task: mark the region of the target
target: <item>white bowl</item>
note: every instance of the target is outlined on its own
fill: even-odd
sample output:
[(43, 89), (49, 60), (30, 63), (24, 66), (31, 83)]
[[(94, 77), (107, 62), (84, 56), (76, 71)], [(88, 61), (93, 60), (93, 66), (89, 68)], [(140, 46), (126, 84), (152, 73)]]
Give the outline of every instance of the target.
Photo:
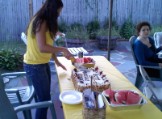
[(70, 90), (68, 91), (64, 91), (60, 94), (59, 98), (63, 103), (68, 104), (78, 104), (82, 102), (82, 93), (79, 92), (74, 90)]

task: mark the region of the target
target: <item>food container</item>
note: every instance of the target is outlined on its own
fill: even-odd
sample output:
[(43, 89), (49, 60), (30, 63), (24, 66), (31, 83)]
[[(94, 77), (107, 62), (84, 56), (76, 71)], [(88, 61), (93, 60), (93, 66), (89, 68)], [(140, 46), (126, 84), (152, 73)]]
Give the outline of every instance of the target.
[(83, 58), (84, 55), (82, 51), (78, 52), (78, 58)]
[(91, 91), (90, 89), (86, 89), (85, 91), (84, 89), (83, 96), (83, 111), (82, 109), (83, 115), (83, 119), (105, 119), (106, 117), (106, 105), (103, 99), (103, 98), (102, 94), (100, 94), (96, 92)]
[(83, 67), (90, 68), (91, 68), (95, 66), (95, 63), (71, 63), (77, 68)]
[(87, 68), (90, 68), (95, 66), (95, 63), (84, 63), (83, 66)]
[(111, 104), (110, 99), (110, 98), (106, 96), (102, 93), (105, 103), (113, 110), (117, 111), (126, 110), (130, 110), (139, 109), (148, 102), (147, 101), (144, 97), (141, 96), (142, 98), (140, 103), (138, 104), (128, 104), (130, 105), (124, 104)]
[(86, 67), (87, 68), (91, 68), (95, 66), (95, 62), (92, 58), (88, 57), (82, 57), (82, 54), (80, 54), (77, 59), (76, 57), (75, 59), (73, 58), (70, 59), (73, 65), (77, 68)]

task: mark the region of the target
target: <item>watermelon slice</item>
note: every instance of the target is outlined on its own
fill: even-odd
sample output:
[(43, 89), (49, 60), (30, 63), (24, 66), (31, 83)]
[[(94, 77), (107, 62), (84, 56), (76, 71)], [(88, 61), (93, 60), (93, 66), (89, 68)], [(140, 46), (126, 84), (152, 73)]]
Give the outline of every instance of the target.
[(131, 104), (139, 104), (141, 102), (142, 98), (140, 95), (132, 91), (129, 91), (127, 95), (126, 105), (127, 103), (128, 105)]

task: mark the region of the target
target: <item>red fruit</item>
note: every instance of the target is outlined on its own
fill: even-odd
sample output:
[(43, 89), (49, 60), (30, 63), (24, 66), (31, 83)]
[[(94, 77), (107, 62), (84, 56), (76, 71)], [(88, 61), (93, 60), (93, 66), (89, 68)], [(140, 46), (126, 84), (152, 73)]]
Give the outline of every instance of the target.
[(92, 58), (91, 57), (87, 57), (88, 60), (92, 60)]
[(75, 61), (77, 64), (79, 62), (79, 58), (76, 58)]
[(86, 58), (84, 58), (84, 63), (88, 63), (90, 61)]
[(106, 77), (106, 75), (102, 75), (102, 78)]
[(108, 89), (104, 91), (104, 95), (110, 98), (110, 103), (113, 104), (122, 104), (118, 102), (117, 102), (114, 97), (116, 92), (114, 90)]
[(83, 63), (83, 60), (80, 58), (76, 58), (75, 61), (75, 63)]
[(115, 92), (116, 91), (114, 91), (110, 89), (106, 89), (108, 90), (104, 90), (104, 95), (110, 98), (112, 98)]
[(97, 68), (96, 66), (95, 71), (98, 71), (98, 67)]
[(125, 104), (127, 100), (127, 95), (128, 91), (122, 90), (120, 91), (118, 91), (116, 92), (114, 97), (115, 97), (116, 102), (118, 102), (120, 104)]
[(99, 74), (102, 75), (103, 73), (103, 71), (100, 71)]
[(141, 96), (138, 94), (132, 91), (129, 91), (127, 94), (127, 99), (126, 104), (139, 104), (141, 100)]
[(87, 58), (90, 64), (93, 60), (93, 59), (89, 57), (87, 57)]

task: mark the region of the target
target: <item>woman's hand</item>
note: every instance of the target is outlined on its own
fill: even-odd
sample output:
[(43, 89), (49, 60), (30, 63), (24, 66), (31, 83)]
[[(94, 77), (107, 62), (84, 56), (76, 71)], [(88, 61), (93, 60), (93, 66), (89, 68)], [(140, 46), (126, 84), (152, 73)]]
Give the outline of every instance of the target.
[(58, 60), (55, 60), (56, 65), (59, 67), (61, 67), (65, 70), (67, 70), (65, 66), (61, 64)]
[(65, 34), (60, 32), (57, 32), (56, 35), (60, 36), (65, 37)]
[(68, 50), (68, 49), (65, 48), (63, 52), (64, 52), (64, 57), (65, 57), (69, 60), (74, 57)]

